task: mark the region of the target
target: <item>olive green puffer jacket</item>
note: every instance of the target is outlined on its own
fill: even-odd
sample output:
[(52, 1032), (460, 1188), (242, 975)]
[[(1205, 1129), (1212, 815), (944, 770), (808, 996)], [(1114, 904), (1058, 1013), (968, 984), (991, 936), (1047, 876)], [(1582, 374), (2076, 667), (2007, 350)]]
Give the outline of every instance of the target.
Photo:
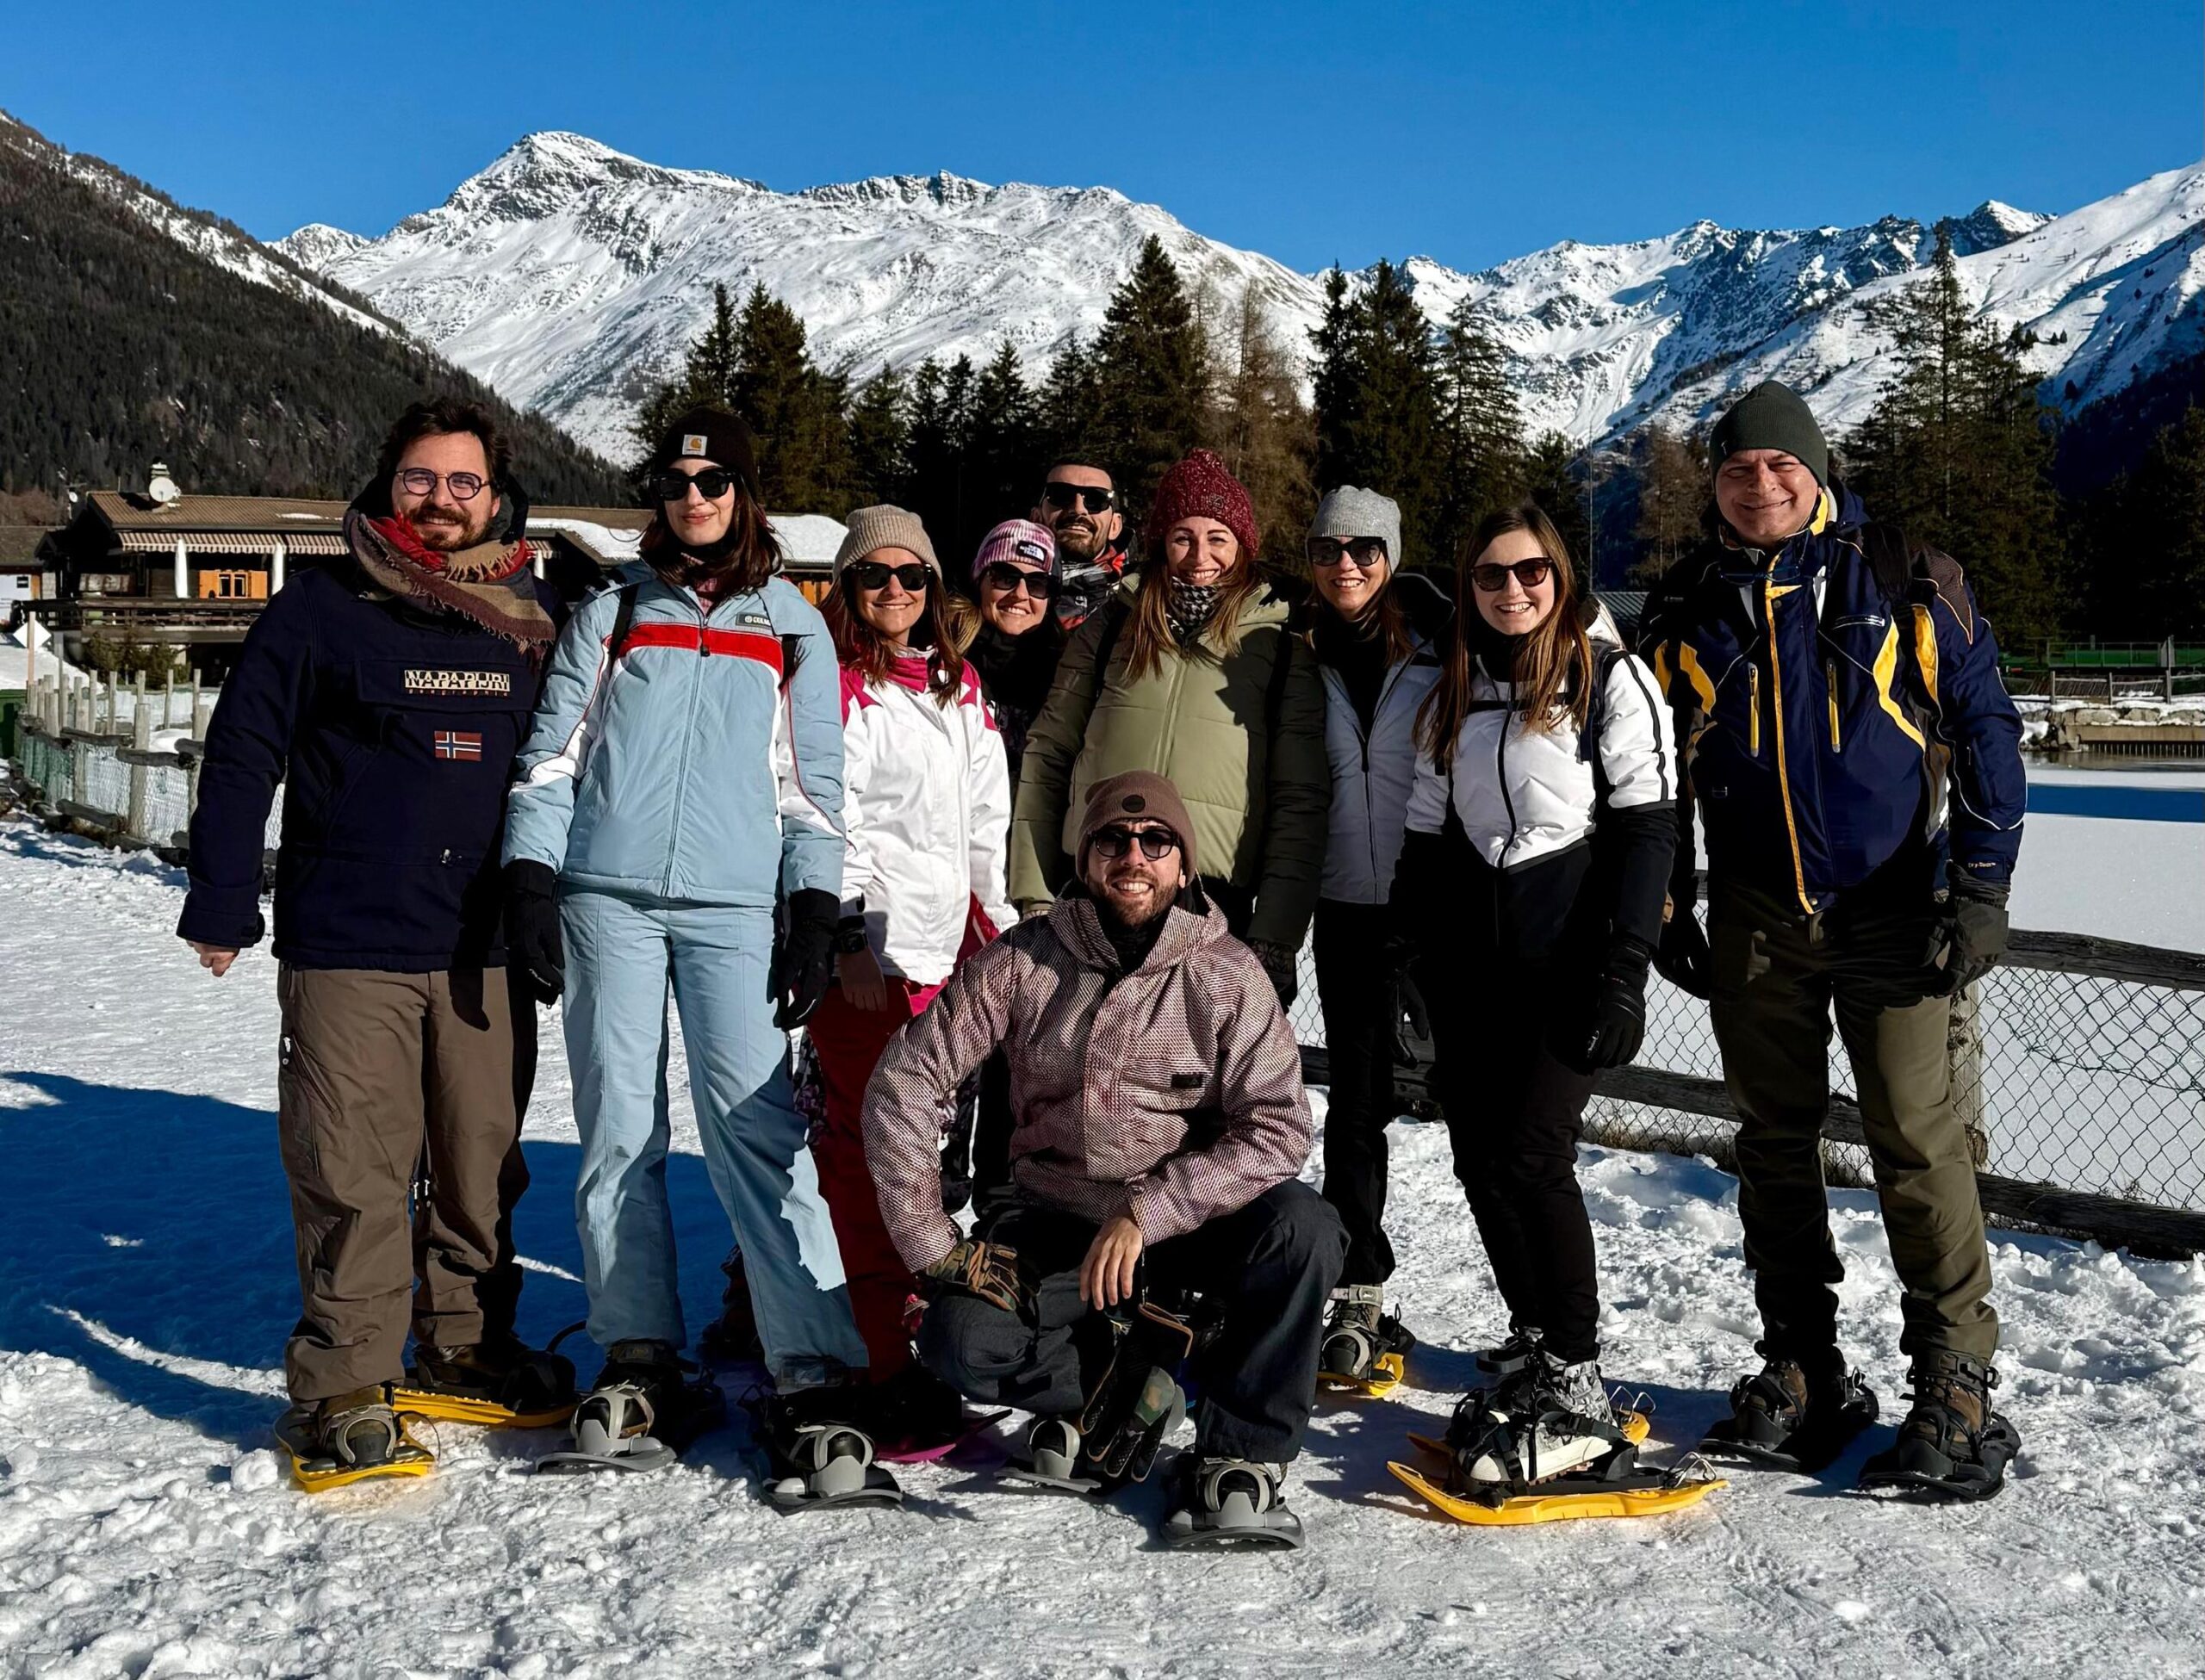
[[(1263, 590), (1242, 610), (1240, 644), (1221, 660), (1214, 627), (1197, 650), (1172, 650), (1158, 670), (1129, 680), (1130, 611), (1140, 583), (1131, 579), (1077, 631), (1065, 650), (1051, 692), (1028, 736), (1015, 809), (1009, 863), (1009, 896), (1022, 910), (1051, 899), (1070, 879), (1079, 817), (1091, 788), (1112, 776), (1136, 769), (1160, 773), (1172, 780), (1191, 815), (1199, 871), (1255, 895), (1247, 938), (1298, 950), (1314, 908), (1327, 840), (1331, 776), (1324, 735), (1326, 704), (1316, 664), (1304, 638), (1289, 632), (1288, 604)], [(1114, 639), (1107, 673), (1096, 672), (1096, 651), (1114, 618), (1125, 626)], [(1279, 659), (1289, 660), (1282, 679), (1273, 681)]]

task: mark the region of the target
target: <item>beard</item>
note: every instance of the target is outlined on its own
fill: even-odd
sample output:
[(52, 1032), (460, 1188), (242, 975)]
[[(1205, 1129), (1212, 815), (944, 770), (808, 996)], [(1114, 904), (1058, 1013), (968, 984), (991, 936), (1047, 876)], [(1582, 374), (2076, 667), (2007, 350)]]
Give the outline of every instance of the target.
[(1067, 520), (1056, 530), (1057, 546), (1061, 555), (1081, 561), (1092, 561), (1103, 549), (1104, 543), (1097, 528), (1083, 521)]
[(425, 547), (441, 553), (450, 553), (477, 546), (487, 536), (490, 516), (462, 515), (455, 518), (431, 506), (416, 510), (409, 518), (415, 534)]
[(1144, 927), (1168, 913), (1176, 895), (1164, 890), (1160, 887), (1145, 897), (1128, 902), (1110, 893), (1107, 879), (1104, 890), (1096, 895), (1101, 909), (1123, 929), (1131, 930)]

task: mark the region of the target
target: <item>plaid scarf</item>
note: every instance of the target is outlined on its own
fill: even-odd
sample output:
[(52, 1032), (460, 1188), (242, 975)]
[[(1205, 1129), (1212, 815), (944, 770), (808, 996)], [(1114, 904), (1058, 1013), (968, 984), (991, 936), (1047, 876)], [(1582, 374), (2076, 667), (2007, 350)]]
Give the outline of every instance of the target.
[(1198, 641), (1214, 614), (1221, 592), (1220, 586), (1197, 586), (1167, 578), (1168, 591), (1165, 611), (1176, 639), (1183, 646)]
[(345, 517), (345, 531), (354, 558), (371, 581), (399, 598), (425, 602), (459, 616), (533, 654), (541, 654), (556, 637), (556, 626), (537, 596), (528, 569), (533, 556), (525, 538), (510, 543), (491, 541), (451, 553), (432, 550), (421, 542), (411, 522), (397, 516), (371, 518), (354, 508)]

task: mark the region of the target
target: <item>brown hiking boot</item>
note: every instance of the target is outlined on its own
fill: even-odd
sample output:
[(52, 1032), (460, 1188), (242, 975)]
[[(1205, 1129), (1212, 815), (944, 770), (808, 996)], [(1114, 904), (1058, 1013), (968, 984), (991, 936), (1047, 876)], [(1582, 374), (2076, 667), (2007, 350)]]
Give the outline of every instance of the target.
[(313, 1436), (328, 1458), (339, 1464), (356, 1468), (387, 1464), (397, 1452), (402, 1439), (386, 1387), (378, 1384), (320, 1401), (314, 1408)]
[(1934, 1498), (1977, 1500), (1991, 1497), (2003, 1488), (2005, 1468), (2022, 1445), (2016, 1429), (1991, 1405), (1991, 1392), (1998, 1384), (1998, 1373), (1985, 1361), (1948, 1349), (1935, 1349), (1916, 1355), (1911, 1375), (1911, 1406), (1892, 1448), (1869, 1459), (1859, 1480), (1862, 1488), (1896, 1487)]
[(1860, 1432), (1875, 1421), (1879, 1410), (1874, 1394), (1858, 1374), (1847, 1369), (1841, 1355), (1833, 1349), (1809, 1362), (1767, 1353), (1761, 1371), (1742, 1379), (1731, 1389), (1732, 1417), (1717, 1422), (1703, 1440), (1700, 1450), (1811, 1474), (1827, 1466)]

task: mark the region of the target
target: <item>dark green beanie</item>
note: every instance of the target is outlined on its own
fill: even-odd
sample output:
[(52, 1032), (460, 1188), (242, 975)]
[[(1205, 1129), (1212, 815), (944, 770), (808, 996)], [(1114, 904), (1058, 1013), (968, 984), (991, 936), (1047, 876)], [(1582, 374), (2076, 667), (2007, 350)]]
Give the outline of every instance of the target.
[(1820, 427), (1804, 400), (1784, 383), (1772, 380), (1753, 387), (1730, 407), (1713, 429), (1710, 455), (1717, 469), (1732, 455), (1747, 449), (1772, 449), (1789, 453), (1812, 471), (1818, 483), (1827, 488), (1829, 481), (1829, 447)]

